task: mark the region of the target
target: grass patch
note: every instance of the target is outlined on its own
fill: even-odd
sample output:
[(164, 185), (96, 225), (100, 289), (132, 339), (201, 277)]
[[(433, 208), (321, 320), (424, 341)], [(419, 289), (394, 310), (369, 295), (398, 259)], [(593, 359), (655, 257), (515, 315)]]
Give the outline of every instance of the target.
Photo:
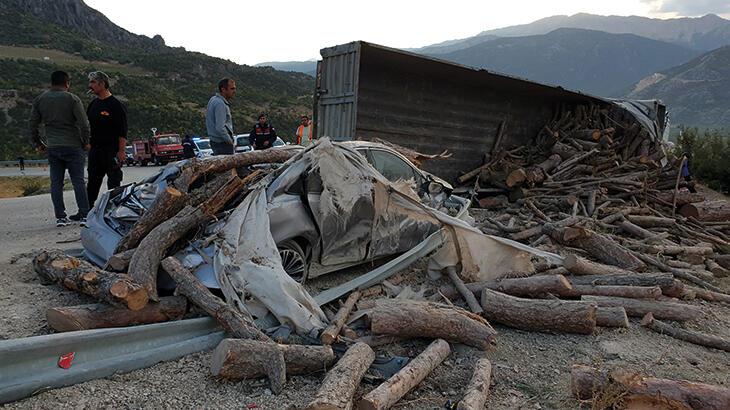
[[(50, 193), (50, 176), (13, 176), (11, 177), (0, 177), (0, 198), (12, 198), (38, 195)], [(64, 190), (70, 190), (72, 186), (69, 179), (65, 179), (64, 184)]]
[(44, 62), (55, 64), (62, 67), (71, 67), (75, 68), (92, 66), (103, 71), (112, 72), (117, 72), (128, 75), (150, 75), (152, 74), (148, 71), (136, 66), (122, 64), (114, 62), (96, 61), (92, 61), (85, 59), (79, 55), (71, 54), (63, 51), (50, 49), (28, 47), (0, 46), (0, 58), (43, 61)]

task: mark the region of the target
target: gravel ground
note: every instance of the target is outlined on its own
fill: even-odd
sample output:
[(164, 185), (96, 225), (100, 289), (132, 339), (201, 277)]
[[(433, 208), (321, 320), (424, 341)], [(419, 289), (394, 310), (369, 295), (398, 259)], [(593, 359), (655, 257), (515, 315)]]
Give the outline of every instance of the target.
[[(476, 359), (484, 354), (493, 362), (493, 375), (488, 407), (494, 409), (554, 409), (577, 408), (580, 404), (570, 396), (570, 367), (575, 363), (635, 369), (653, 376), (704, 382), (730, 387), (730, 361), (727, 353), (690, 344), (645, 330), (633, 319), (628, 329), (601, 328), (592, 336), (530, 333), (494, 325), (499, 334), (497, 346), (485, 353), (460, 345), (452, 345), (453, 354), (395, 407), (399, 409), (439, 409), (449, 400), (455, 401), (462, 397)], [(322, 380), (322, 374), (291, 377), (281, 395), (273, 396), (264, 381), (225, 382), (212, 379), (209, 370), (210, 352), (202, 352), (148, 368), (50, 391), (4, 406), (9, 409), (106, 408), (239, 408), (294, 409), (303, 407), (313, 396)], [(0, 259), (0, 339), (34, 336), (49, 333), (44, 317), (46, 308), (92, 302), (89, 298), (57, 287), (41, 285), (32, 269), (30, 251), (44, 247), (73, 248), (80, 246), (78, 225), (55, 229), (47, 216), (51, 201), (47, 194), (37, 197), (0, 200), (1, 239)], [(702, 319), (684, 326), (730, 338), (730, 306), (692, 300), (693, 305), (700, 306), (705, 314)], [(429, 343), (425, 339), (378, 347), (378, 353), (414, 357)], [(416, 291), (420, 285), (434, 286), (441, 283), (424, 278), (422, 262), (406, 272), (400, 286), (409, 285)], [(332, 286), (372, 267), (367, 265), (341, 277), (335, 276), (318, 279), (307, 286), (316, 288)], [(356, 395), (362, 395), (376, 386), (363, 383)], [(719, 285), (730, 289), (730, 277)]]

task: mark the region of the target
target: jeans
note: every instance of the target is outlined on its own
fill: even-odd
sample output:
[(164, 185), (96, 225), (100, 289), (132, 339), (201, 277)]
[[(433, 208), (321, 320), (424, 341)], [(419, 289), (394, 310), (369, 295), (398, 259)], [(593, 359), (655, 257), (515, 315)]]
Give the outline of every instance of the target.
[(213, 152), (213, 155), (229, 155), (234, 154), (234, 145), (230, 143), (226, 142), (222, 142), (210, 141), (211, 148)]
[(47, 151), (50, 171), (51, 185), (51, 196), (54, 208), (55, 218), (66, 218), (65, 206), (63, 198), (63, 189), (65, 172), (68, 171), (73, 186), (78, 212), (85, 216), (90, 210), (84, 179), (84, 170), (85, 154), (82, 148), (66, 147), (49, 147)]
[(107, 176), (107, 188), (112, 189), (120, 186), (123, 178), (123, 173), (120, 165), (117, 159), (117, 149), (96, 147), (92, 147), (89, 153), (88, 170), (88, 195), (89, 203), (93, 206), (98, 196), (104, 177)]

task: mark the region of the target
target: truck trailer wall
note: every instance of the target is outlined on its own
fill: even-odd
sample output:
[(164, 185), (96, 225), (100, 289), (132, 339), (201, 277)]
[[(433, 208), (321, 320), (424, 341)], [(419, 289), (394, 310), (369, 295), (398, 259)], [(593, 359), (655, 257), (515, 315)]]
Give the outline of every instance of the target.
[(371, 140), (379, 138), (426, 153), (437, 153), (447, 148), (453, 155), (450, 159), (426, 162), (424, 169), (451, 181), (459, 172), (481, 166), (484, 154), (491, 152), (501, 121), (505, 123), (501, 147), (508, 148), (528, 144), (549, 121), (561, 106), (571, 108), (577, 104), (592, 103), (603, 107), (612, 104), (610, 101), (555, 87), (464, 66), (364, 42), (356, 42), (320, 50), (323, 58), (319, 63), (315, 99), (315, 124), (317, 137), (329, 137), (335, 140)]

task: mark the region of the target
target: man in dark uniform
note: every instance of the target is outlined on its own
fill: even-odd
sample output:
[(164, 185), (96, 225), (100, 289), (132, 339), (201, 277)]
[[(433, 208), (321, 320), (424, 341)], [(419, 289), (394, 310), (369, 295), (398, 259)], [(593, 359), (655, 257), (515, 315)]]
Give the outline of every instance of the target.
[(88, 198), (91, 206), (95, 203), (105, 175), (107, 178), (107, 188), (112, 189), (120, 186), (123, 176), (121, 165), (126, 159), (127, 114), (126, 109), (120, 101), (112, 95), (109, 89), (109, 76), (100, 71), (89, 73), (89, 88), (96, 98), (92, 100), (87, 109), (91, 131), (90, 148), (88, 162)]
[(194, 142), (192, 138), (189, 134), (186, 134), (183, 139), (183, 143), (182, 144), (183, 148), (183, 152), (184, 158), (188, 159), (193, 158), (196, 156), (195, 151)]
[(258, 116), (258, 121), (254, 126), (249, 137), (251, 144), (255, 150), (261, 150), (271, 148), (276, 140), (277, 137), (275, 129), (272, 125), (268, 123), (266, 115), (262, 113)]

